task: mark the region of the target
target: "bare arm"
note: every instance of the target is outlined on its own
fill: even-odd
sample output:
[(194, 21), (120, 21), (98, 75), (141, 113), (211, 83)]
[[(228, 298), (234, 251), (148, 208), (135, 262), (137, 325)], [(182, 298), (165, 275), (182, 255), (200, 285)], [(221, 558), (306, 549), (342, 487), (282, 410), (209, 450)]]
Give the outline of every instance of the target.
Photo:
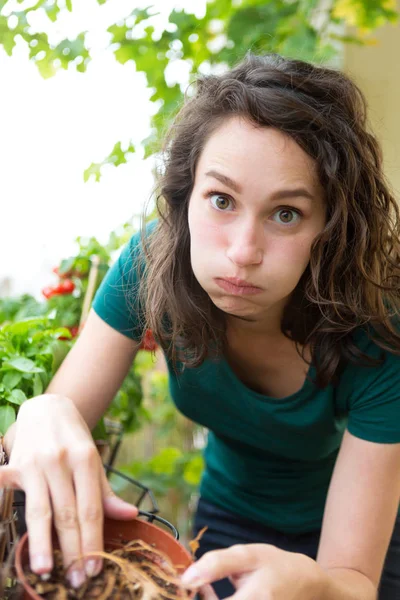
[(270, 544), (239, 544), (223, 550), (213, 550), (203, 555), (184, 575), (182, 582), (190, 588), (202, 588), (204, 600), (216, 600), (216, 596), (204, 586), (226, 577), (230, 577), (237, 591), (231, 598), (235, 600), (259, 599), (295, 600), (376, 600), (378, 586), (398, 507), (400, 492), (400, 444), (381, 444), (364, 441), (353, 436), (347, 432), (344, 437), (329, 490), (317, 562), (302, 554), (284, 551)]
[(390, 540), (398, 508), (400, 495), (400, 444), (377, 444), (359, 439), (346, 432), (335, 468), (326, 505), (322, 533), (317, 561), (329, 575), (327, 592), (323, 597), (327, 599), (375, 599), (385, 557)]
[(115, 330), (102, 320), (92, 308), (82, 332), (55, 375), (46, 391), (46, 394), (56, 394), (66, 396), (72, 400), (91, 429), (93, 428), (106, 410), (120, 387), (130, 368), (139, 348), (139, 343), (129, 338)]

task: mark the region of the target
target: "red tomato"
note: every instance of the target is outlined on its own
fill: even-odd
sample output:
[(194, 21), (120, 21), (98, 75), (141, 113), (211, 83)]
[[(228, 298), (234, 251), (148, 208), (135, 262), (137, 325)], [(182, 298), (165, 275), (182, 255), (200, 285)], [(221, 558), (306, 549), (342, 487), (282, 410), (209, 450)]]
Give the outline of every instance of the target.
[(151, 330), (146, 330), (144, 337), (140, 346), (140, 350), (141, 349), (148, 351), (154, 351), (159, 347), (154, 339), (154, 338)]
[(72, 280), (68, 279), (66, 279), (62, 281), (58, 287), (60, 291), (59, 293), (67, 294), (73, 292), (75, 288), (75, 285)]
[(54, 288), (49, 286), (42, 288), (42, 293), (45, 298), (47, 299), (51, 298), (54, 294)]
[(51, 295), (59, 295), (68, 294), (72, 293), (75, 288), (75, 284), (69, 279), (67, 279), (60, 281), (60, 282), (57, 286), (53, 288), (53, 294)]

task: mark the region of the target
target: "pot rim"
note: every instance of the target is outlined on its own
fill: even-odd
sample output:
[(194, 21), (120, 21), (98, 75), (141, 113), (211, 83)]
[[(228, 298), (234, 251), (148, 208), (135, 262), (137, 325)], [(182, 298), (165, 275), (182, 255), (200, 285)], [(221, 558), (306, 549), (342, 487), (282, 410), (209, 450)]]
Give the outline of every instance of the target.
[[(32, 600), (43, 600), (43, 597), (37, 594), (33, 587), (28, 582), (22, 566), (27, 563), (23, 558), (23, 553), (25, 550), (29, 540), (28, 532), (26, 532), (17, 543), (15, 555), (15, 567), (18, 579), (26, 592), (31, 596)], [(164, 535), (170, 537), (170, 542), (179, 546), (179, 550), (188, 558), (188, 566), (193, 562), (193, 558), (189, 552), (172, 534), (148, 521), (139, 518), (140, 516), (128, 521), (126, 520), (118, 520), (106, 518), (104, 520), (104, 524), (112, 522), (115, 528), (115, 524), (125, 524), (131, 522), (139, 521), (152, 532), (165, 539)], [(107, 541), (118, 541), (110, 535), (105, 535), (104, 539), (106, 545)]]

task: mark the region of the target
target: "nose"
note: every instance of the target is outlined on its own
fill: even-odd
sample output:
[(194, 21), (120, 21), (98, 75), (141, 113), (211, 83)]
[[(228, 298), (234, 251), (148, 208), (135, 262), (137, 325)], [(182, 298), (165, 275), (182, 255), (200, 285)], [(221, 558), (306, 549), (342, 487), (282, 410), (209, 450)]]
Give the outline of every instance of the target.
[(233, 228), (232, 235), (227, 252), (228, 259), (237, 266), (243, 267), (261, 264), (264, 252), (264, 233), (262, 224), (254, 222), (245, 222)]

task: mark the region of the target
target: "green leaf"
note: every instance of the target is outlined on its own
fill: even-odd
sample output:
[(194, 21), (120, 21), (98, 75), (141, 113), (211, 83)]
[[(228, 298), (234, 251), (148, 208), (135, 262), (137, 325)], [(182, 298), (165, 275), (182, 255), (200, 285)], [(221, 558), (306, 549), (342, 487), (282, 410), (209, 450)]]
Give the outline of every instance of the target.
[(64, 342), (59, 340), (56, 340), (49, 345), (51, 350), (52, 358), (52, 374), (55, 374), (61, 364), (68, 353), (71, 346)]
[(57, 70), (52, 62), (49, 62), (49, 60), (43, 59), (44, 60), (37, 61), (36, 64), (41, 76), (45, 79), (49, 79), (55, 75)]
[(72, 61), (79, 57), (82, 59), (79, 65), (81, 71), (86, 69), (87, 61), (91, 58), (85, 44), (85, 34), (81, 33), (73, 40), (66, 39), (60, 42), (53, 50), (53, 59), (57, 58), (60, 60), (62, 68), (67, 69)]
[(49, 378), (45, 372), (41, 373), (39, 373), (39, 376), (41, 380), (43, 390), (46, 386), (47, 386), (49, 382)]
[(2, 380), (2, 382), (5, 388), (6, 389), (10, 391), (14, 389), (20, 382), (22, 378), (22, 373), (18, 372), (8, 371), (4, 376)]
[(64, 327), (56, 327), (53, 329), (49, 329), (32, 334), (31, 338), (33, 343), (35, 347), (33, 349), (35, 354), (37, 350), (36, 346), (41, 342), (49, 342), (54, 339), (64, 336), (70, 338), (71, 334), (69, 330)]
[(189, 461), (184, 470), (183, 477), (185, 481), (191, 485), (195, 486), (199, 485), (202, 473), (204, 469), (204, 460), (200, 454), (195, 456)]
[(47, 15), (52, 22), (56, 22), (60, 9), (56, 1), (51, 5), (47, 4), (47, 2), (44, 6), (44, 10), (45, 9)]
[(162, 449), (159, 454), (152, 458), (150, 462), (150, 465), (153, 471), (158, 474), (163, 474), (172, 475), (175, 470), (176, 463), (182, 456), (182, 451), (177, 448), (171, 447)]
[(66, 7), (69, 12), (72, 12), (72, 0), (66, 0)]
[(71, 258), (63, 259), (61, 262), (59, 266), (59, 273), (61, 274), (65, 274), (72, 270), (74, 266), (75, 261), (75, 257), (69, 257)]
[(126, 151), (122, 149), (121, 142), (117, 142), (108, 158), (106, 160), (107, 162), (112, 163), (116, 166), (123, 164), (127, 162), (125, 155), (128, 153), (135, 153), (135, 148), (132, 143), (127, 147)]
[(121, 26), (116, 24), (114, 24), (107, 29), (108, 32), (112, 34), (113, 38), (112, 39), (112, 43), (120, 43), (126, 40), (126, 34), (129, 29), (128, 28), (125, 24)]
[(333, 7), (333, 17), (341, 19), (351, 26), (359, 27), (361, 33), (367, 33), (383, 25), (387, 22), (396, 23), (399, 18), (399, 14), (396, 8), (396, 0), (390, 0), (379, 1), (375, 0), (336, 0)]
[(16, 44), (15, 39), (15, 32), (11, 31), (7, 31), (3, 33), (2, 34), (0, 42), (3, 46), (4, 49), (8, 56), (12, 56), (12, 52)]
[(96, 425), (92, 431), (92, 436), (94, 440), (106, 440), (109, 438), (108, 437), (106, 429), (103, 418), (96, 424)]
[(96, 182), (99, 182), (101, 177), (101, 169), (104, 165), (109, 164), (113, 164), (114, 166), (118, 166), (127, 162), (126, 154), (131, 153), (135, 153), (135, 147), (131, 142), (126, 149), (122, 148), (122, 142), (117, 142), (111, 152), (109, 156), (104, 159), (101, 163), (92, 163), (89, 168), (84, 171), (84, 181), (87, 182), (91, 176), (94, 176)]
[(34, 362), (27, 358), (22, 357), (18, 357), (4, 362), (2, 367), (11, 368), (15, 370), (24, 373), (39, 373), (45, 371), (41, 368), (36, 366)]
[(96, 182), (99, 182), (101, 177), (101, 171), (102, 163), (92, 163), (84, 172), (84, 182), (86, 182), (92, 177), (90, 176), (94, 176)]
[(282, 43), (279, 50), (286, 56), (306, 60), (312, 61), (315, 57), (318, 41), (317, 33), (306, 23), (300, 23), (296, 23), (297, 27), (291, 31), (291, 32)]
[(17, 405), (21, 405), (27, 398), (25, 394), (22, 390), (18, 389), (14, 389), (11, 393), (7, 398), (8, 402), (10, 402)]
[(24, 335), (33, 329), (46, 325), (48, 325), (48, 317), (40, 317), (38, 318), (29, 318), (18, 321), (5, 326), (2, 329), (3, 332), (12, 334), (13, 335)]
[(134, 44), (131, 42), (126, 43), (122, 44), (115, 52), (115, 57), (120, 64), (124, 64), (130, 60), (134, 60), (137, 56), (137, 51)]
[(70, 330), (65, 327), (59, 327), (61, 328), (56, 328), (53, 332), (53, 334), (59, 338), (61, 337), (71, 339), (72, 337)]
[(15, 410), (12, 406), (6, 405), (8, 406), (0, 406), (0, 431), (2, 435), (5, 435), (9, 427), (14, 423), (16, 419), (16, 415)]
[(36, 373), (34, 377), (33, 393), (33, 397), (41, 395), (43, 392), (44, 388), (40, 374)]

